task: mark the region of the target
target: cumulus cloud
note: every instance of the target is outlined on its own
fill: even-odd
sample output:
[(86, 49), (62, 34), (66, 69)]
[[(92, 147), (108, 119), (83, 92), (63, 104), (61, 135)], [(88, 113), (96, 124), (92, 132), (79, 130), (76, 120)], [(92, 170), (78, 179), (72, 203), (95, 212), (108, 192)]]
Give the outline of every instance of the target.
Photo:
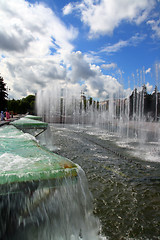
[(78, 33), (77, 29), (73, 28), (72, 26), (68, 27), (59, 19), (51, 9), (40, 3), (31, 4), (24, 0), (6, 0), (8, 1), (0, 0), (0, 14), (1, 18), (0, 25), (0, 48), (1, 54), (0, 59), (1, 67), (0, 71), (10, 89), (9, 96), (11, 97), (18, 98), (23, 97), (30, 93), (34, 93), (51, 81), (64, 80), (66, 75), (66, 71), (62, 63), (63, 59), (63, 54), (73, 51), (74, 47), (72, 41), (77, 37)]
[[(83, 55), (81, 51), (73, 52), (74, 48), (73, 41), (78, 35), (78, 31), (70, 25), (69, 29), (55, 14), (52, 10), (41, 3), (32, 4), (24, 0), (0, 0), (0, 14), (1, 18), (0, 25), (0, 48), (1, 54), (0, 59), (1, 73), (10, 89), (9, 97), (15, 99), (27, 96), (29, 94), (33, 94), (49, 85), (56, 85), (58, 81), (64, 84), (67, 84), (73, 89), (81, 89), (85, 91), (87, 96), (91, 96), (96, 98), (103, 99), (107, 98), (110, 93), (115, 94), (119, 92), (122, 87), (121, 86), (116, 79), (111, 76), (103, 74), (99, 66), (97, 66), (92, 63), (91, 56)], [(64, 10), (65, 15), (72, 10), (72, 5)]]
[(68, 63), (69, 69), (72, 71), (68, 71), (68, 78), (73, 82), (81, 81), (82, 80), (86, 80), (92, 77), (94, 77), (96, 76), (96, 72), (92, 69), (90, 65), (84, 58), (83, 54), (79, 51), (75, 52), (74, 52), (66, 57), (66, 63)]
[(77, 37), (78, 32), (74, 27), (67, 28), (64, 24), (54, 13), (51, 9), (46, 7), (41, 4), (30, 4), (26, 1), (22, 0), (11, 0), (3, 1), (5, 0), (0, 0), (0, 6), (1, 4), (0, 13), (1, 17), (0, 26), (0, 48), (3, 54), (8, 56), (14, 52), (17, 56), (22, 55), (21, 53), (27, 55), (31, 54), (35, 56), (43, 56), (49, 53), (49, 49), (53, 48), (57, 50), (60, 49), (71, 51), (74, 47), (70, 42)]
[(63, 10), (63, 14), (66, 15), (71, 14), (73, 10), (73, 5), (70, 3), (64, 7)]
[[(35, 40), (31, 33), (27, 33), (23, 28), (23, 27), (17, 25), (12, 24), (11, 29), (13, 30), (7, 31), (7, 30), (3, 25), (0, 30), (0, 47), (1, 49), (4, 53), (9, 52), (24, 52), (24, 50), (28, 48), (30, 43)], [(21, 42), (20, 40), (21, 38)]]
[(28, 94), (32, 94), (36, 93), (39, 89), (46, 87), (48, 83), (52, 83), (55, 81), (64, 81), (66, 75), (66, 71), (64, 67), (60, 65), (57, 61), (57, 59), (51, 56), (52, 57), (40, 58), (3, 58), (1, 61), (1, 66), (2, 70), (1, 73), (5, 80), (11, 90), (9, 94), (10, 98), (19, 98), (27, 96)]
[(77, 84), (77, 81), (81, 81), (82, 85), (81, 84), (81, 89), (85, 92), (86, 96), (91, 96), (100, 100), (105, 99), (111, 94), (113, 95), (117, 95), (121, 90), (122, 92), (122, 87), (120, 83), (119, 83), (117, 79), (109, 75), (104, 75), (101, 70), (100, 67), (93, 64), (88, 63), (87, 60), (83, 54), (79, 51), (78, 52), (74, 52), (67, 56), (66, 57), (66, 64), (69, 63), (68, 66), (67, 76), (68, 82), (69, 80), (71, 84)]
[[(122, 91), (123, 91), (123, 89), (121, 85), (117, 80), (117, 79), (109, 75), (97, 74), (96, 78), (92, 78), (91, 81), (87, 82), (86, 83), (87, 94), (94, 97), (95, 98), (99, 98), (99, 100), (103, 100), (109, 98), (107, 97), (116, 96), (114, 97), (118, 96), (119, 92)], [(96, 88), (96, 92), (95, 90)]]
[[(142, 1), (136, 0), (132, 1), (128, 0), (103, 0), (99, 1), (95, 0), (94, 1), (88, 0), (82, 0), (79, 4), (79, 2), (75, 3), (72, 6), (72, 11), (74, 10), (73, 9), (79, 12), (80, 13), (81, 21), (85, 24), (89, 26), (90, 30), (90, 37), (96, 36), (99, 35), (112, 34), (115, 28), (119, 26), (122, 22), (123, 21), (132, 22), (136, 24), (139, 24), (145, 20), (150, 12), (153, 8), (155, 6), (156, 2), (155, 0), (140, 0)], [(65, 9), (69, 9), (71, 6), (69, 2), (69, 5), (65, 5)], [(70, 11), (66, 12), (66, 14), (72, 12)]]
[(48, 86), (55, 86), (59, 83), (66, 84), (67, 82), (67, 87), (74, 89), (76, 88), (80, 93), (80, 89), (85, 92), (86, 96), (91, 96), (100, 100), (105, 99), (109, 96), (110, 93), (115, 94), (119, 92), (122, 87), (118, 82), (116, 78), (108, 75), (107, 76), (102, 73), (100, 67), (89, 63), (86, 59), (84, 55), (79, 51), (66, 54), (62, 64), (60, 59), (56, 56), (49, 56), (45, 58), (5, 58), (1, 59), (2, 75), (3, 76), (6, 74), (5, 78), (6, 82), (10, 81), (9, 87), (11, 88), (10, 98), (19, 98), (27, 96), (29, 94), (34, 94), (39, 90), (44, 88)]

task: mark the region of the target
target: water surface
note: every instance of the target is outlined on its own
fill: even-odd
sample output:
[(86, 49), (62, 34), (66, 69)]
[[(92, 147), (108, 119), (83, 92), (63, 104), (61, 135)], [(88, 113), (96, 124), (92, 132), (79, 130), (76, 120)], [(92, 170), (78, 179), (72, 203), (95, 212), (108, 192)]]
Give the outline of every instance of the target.
[(93, 196), (94, 202), (94, 213), (101, 221), (103, 234), (109, 239), (113, 239), (117, 240), (124, 239), (160, 239), (160, 154), (159, 141), (155, 140), (151, 137), (148, 141), (139, 143), (136, 139), (123, 138), (107, 131), (107, 130), (90, 126), (50, 124), (51, 133), (48, 139), (47, 133), (45, 137), (48, 143), (52, 148), (53, 151), (68, 158), (74, 162), (80, 165), (85, 172), (88, 180), (90, 190)]

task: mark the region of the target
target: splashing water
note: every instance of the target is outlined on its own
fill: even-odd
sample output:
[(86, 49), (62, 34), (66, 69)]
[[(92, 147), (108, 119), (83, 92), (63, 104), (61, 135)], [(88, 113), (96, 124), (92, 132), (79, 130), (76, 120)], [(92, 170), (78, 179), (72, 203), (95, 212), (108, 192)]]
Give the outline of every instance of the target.
[[(138, 93), (134, 91), (135, 96), (134, 95), (132, 104), (130, 98), (122, 99), (121, 100), (120, 96), (115, 100), (112, 95), (107, 101), (99, 103), (92, 100), (87, 100), (84, 95), (76, 92), (71, 91), (67, 87), (62, 91), (61, 85), (55, 87), (51, 87), (37, 93), (36, 103), (37, 107), (37, 114), (41, 116), (46, 121), (52, 123), (56, 123), (85, 125), (89, 125), (93, 128), (99, 127), (103, 129), (104, 132), (112, 133), (121, 140), (117, 142), (122, 145), (123, 141), (126, 145), (131, 146), (133, 142), (138, 146), (135, 153), (137, 157), (145, 154), (147, 159), (151, 159), (155, 161), (159, 156), (159, 151), (157, 150), (160, 146), (160, 121), (153, 122), (153, 118), (146, 120), (146, 116), (144, 114), (144, 102), (145, 96), (143, 91)], [(132, 111), (130, 110), (132, 105)], [(129, 114), (132, 113), (132, 116)], [(154, 141), (154, 145), (152, 144)]]
[[(23, 181), (18, 181), (20, 180), (10, 182), (12, 173), (17, 172), (17, 179), (22, 177), (22, 173), (27, 174), (31, 174), (29, 166), (37, 165), (37, 168), (43, 159), (30, 156), (31, 145), (27, 145), (28, 149), (26, 149), (27, 155), (24, 157), (13, 152), (7, 147), (10, 142), (16, 138), (19, 141), (25, 146), (26, 142), (38, 142), (35, 138), (28, 134), (22, 132), (13, 127), (8, 126), (0, 129), (1, 137), (4, 139), (0, 141), (0, 148), (5, 149), (0, 156), (1, 178), (4, 176), (5, 180), (1, 179), (0, 188), (0, 239), (13, 240), (17, 240), (21, 239), (26, 240), (32, 239), (35, 240), (39, 239), (44, 240), (78, 240), (82, 239), (89, 240), (97, 240), (102, 239), (100, 236), (100, 226), (99, 221), (93, 214), (92, 198), (88, 186), (84, 171), (77, 165), (77, 176), (72, 176), (56, 179), (42, 179), (41, 172), (39, 174), (39, 178), (30, 180), (28, 177)], [(10, 173), (7, 181), (7, 173)], [(45, 157), (47, 161), (47, 154)]]
[(99, 236), (99, 230), (100, 228), (98, 219), (95, 218), (92, 212), (92, 201), (83, 170), (79, 168), (79, 173), (77, 179), (64, 179), (63, 182), (56, 182), (56, 187), (37, 189), (33, 194), (31, 198), (25, 197), (25, 205), (23, 208), (22, 215), (17, 219), (19, 225), (18, 230), (15, 235), (8, 239), (12, 239), (14, 240), (19, 239), (30, 240), (28, 239), (55, 240), (78, 240), (82, 239), (89, 240), (93, 239), (94, 240), (103, 239)]

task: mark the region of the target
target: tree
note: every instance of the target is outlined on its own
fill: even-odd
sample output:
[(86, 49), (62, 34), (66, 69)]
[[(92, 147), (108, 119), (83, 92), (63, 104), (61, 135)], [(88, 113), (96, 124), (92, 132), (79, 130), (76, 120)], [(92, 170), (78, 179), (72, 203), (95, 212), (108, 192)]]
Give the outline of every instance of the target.
[(34, 114), (35, 102), (35, 96), (33, 95), (29, 95), (25, 98), (24, 98), (17, 100), (11, 99), (13, 100), (8, 100), (8, 109), (9, 111), (13, 111), (15, 113), (21, 113), (21, 114), (29, 112), (30, 114)]
[(0, 110), (5, 110), (5, 109), (7, 105), (7, 99), (8, 95), (6, 85), (4, 82), (4, 80), (2, 76), (0, 76)]

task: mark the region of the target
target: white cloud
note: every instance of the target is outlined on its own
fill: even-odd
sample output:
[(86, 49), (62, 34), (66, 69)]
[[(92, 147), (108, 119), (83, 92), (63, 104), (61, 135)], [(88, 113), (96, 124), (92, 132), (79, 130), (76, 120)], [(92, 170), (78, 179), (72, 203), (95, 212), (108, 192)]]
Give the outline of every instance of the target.
[(65, 84), (67, 83), (69, 87), (73, 89), (77, 88), (77, 91), (84, 90), (87, 96), (90, 96), (101, 99), (99, 100), (105, 99), (110, 95), (108, 93), (117, 94), (121, 88), (121, 86), (116, 79), (111, 76), (107, 76), (102, 73), (100, 67), (89, 63), (86, 59), (84, 55), (79, 51), (78, 52), (68, 53), (65, 56), (62, 64), (60, 55), (51, 56), (40, 58), (2, 58), (0, 59), (2, 69), (1, 73), (5, 80), (11, 90), (9, 93), (9, 97), (15, 99), (27, 96), (29, 94), (34, 94), (39, 90), (44, 88), (48, 86), (52, 86), (57, 85), (58, 82)]
[(109, 69), (113, 69), (117, 68), (117, 64), (115, 63), (111, 63), (107, 64), (103, 64), (102, 63), (101, 68), (109, 70)]
[(5, 81), (11, 90), (9, 93), (9, 97), (12, 98), (19, 98), (27, 96), (29, 94), (33, 94), (37, 92), (38, 90), (43, 88), (49, 84), (47, 83), (52, 83), (55, 81), (64, 81), (66, 75), (66, 71), (64, 67), (60, 65), (60, 61), (59, 63), (57, 58), (53, 56), (49, 56), (51, 57), (41, 58), (5, 58), (1, 59), (1, 73)]
[(84, 56), (84, 58), (87, 62), (91, 64), (93, 63), (97, 64), (95, 63), (99, 63), (106, 62), (99, 56), (98, 56), (96, 52), (92, 51), (88, 52), (90, 53), (85, 53)]
[(74, 47), (71, 43), (72, 40), (76, 38), (78, 33), (76, 29), (72, 27), (68, 28), (63, 23), (54, 13), (51, 9), (46, 7), (41, 4), (30, 4), (26, 1), (22, 0), (11, 0), (3, 1), (5, 0), (0, 0), (0, 6), (1, 4), (0, 13), (1, 18), (0, 25), (0, 47), (1, 51), (4, 55), (9, 56), (13, 54), (17, 56), (28, 56), (32, 55), (37, 56), (43, 56), (49, 54), (49, 49), (52, 48), (56, 50), (61, 49), (69, 51), (72, 51)]
[[(90, 37), (96, 36), (99, 35), (112, 34), (115, 28), (119, 26), (122, 22), (122, 21), (133, 22), (137, 24), (139, 24), (146, 19), (148, 15), (153, 8), (155, 6), (156, 2), (155, 0), (136, 0), (132, 1), (128, 0), (103, 0), (99, 1), (87, 0), (82, 0), (81, 4), (80, 2), (74, 3), (74, 7), (71, 8), (77, 11), (80, 12), (81, 20), (84, 24), (88, 25), (90, 29)], [(64, 8), (69, 8), (70, 4), (68, 5)]]
[(153, 90), (153, 86), (151, 85), (147, 82), (146, 86), (147, 90), (147, 92), (152, 92)]
[[(110, 94), (115, 95), (122, 91), (122, 87), (116, 78), (108, 75), (104, 75), (101, 71), (100, 67), (89, 63), (83, 54), (79, 51), (66, 54), (64, 60), (64, 66), (68, 66), (66, 70), (63, 66), (59, 66), (54, 62), (51, 63), (52, 59), (48, 59), (48, 64), (42, 62), (39, 66), (38, 62), (34, 67), (31, 63), (31, 70), (25, 69), (24, 73), (28, 74), (27, 78), (32, 77), (34, 84), (35, 89), (37, 88), (37, 84), (40, 84), (40, 83), (36, 81), (40, 81), (43, 77), (45, 80), (42, 86), (42, 82), (40, 87), (44, 88), (48, 85), (48, 81), (50, 86), (57, 86), (61, 81), (61, 86), (67, 87), (68, 91), (72, 92), (72, 94), (80, 94), (81, 91), (85, 92), (86, 96), (91, 96), (96, 99), (103, 100), (107, 98)], [(51, 71), (50, 75), (46, 75), (45, 68), (50, 69)], [(19, 77), (23, 78), (19, 69)], [(57, 73), (55, 73), (55, 69), (59, 69)], [(28, 62), (28, 67), (30, 66), (30, 62)], [(47, 73), (48, 74), (48, 70)]]
[(113, 96), (118, 96), (119, 92), (122, 91), (122, 87), (118, 81), (117, 80), (117, 79), (109, 75), (98, 74), (96, 77), (91, 79), (91, 81), (87, 82), (86, 83), (87, 94), (94, 97), (95, 98), (99, 98), (99, 100), (103, 100), (108, 98), (109, 97), (115, 95)]
[(130, 39), (126, 40), (121, 40), (118, 42), (112, 45), (106, 46), (108, 47), (104, 47), (101, 51), (101, 52), (112, 53), (120, 51), (123, 48), (129, 46), (135, 46), (139, 44), (146, 36), (147, 35), (141, 35), (137, 34), (133, 36)]
[[(39, 89), (47, 85), (47, 83), (57, 80), (60, 81), (65, 79), (66, 71), (62, 63), (64, 54), (71, 52), (74, 48), (72, 41), (77, 37), (78, 31), (74, 28), (72, 26), (68, 28), (55, 14), (51, 9), (40, 3), (30, 4), (24, 0), (0, 0), (0, 14), (1, 18), (0, 25), (0, 49), (1, 53), (0, 60), (0, 71), (5, 81), (10, 89), (9, 96), (11, 97), (18, 98), (26, 96), (30, 93), (35, 93)], [(49, 56), (52, 52), (53, 56)]]
[(152, 30), (154, 33), (152, 36), (153, 37), (160, 38), (160, 18), (159, 20), (155, 21), (157, 20), (150, 20), (146, 23), (151, 26)]
[(2, 20), (0, 22), (0, 49), (1, 53), (0, 60), (0, 71), (6, 83), (11, 90), (9, 93), (9, 97), (15, 99), (27, 96), (29, 94), (33, 94), (44, 87), (57, 84), (57, 82), (67, 82), (74, 90), (78, 86), (86, 91), (88, 96), (92, 96), (97, 98), (104, 99), (108, 96), (109, 92), (115, 94), (120, 91), (121, 87), (116, 78), (108, 75), (103, 75), (99, 66), (92, 64), (91, 57), (84, 55), (79, 51), (73, 52), (74, 47), (71, 41), (76, 38), (78, 33), (76, 29), (72, 27), (68, 28), (63, 23), (50, 8), (46, 7), (40, 3), (30, 4), (24, 0), (0, 0), (0, 15)]
[(146, 74), (151, 72), (151, 68), (148, 68), (145, 72)]
[(68, 71), (68, 77), (71, 81), (72, 82), (77, 82), (82, 80), (86, 80), (90, 78), (91, 77), (95, 77), (96, 73), (92, 68), (91, 70), (91, 65), (86, 61), (84, 57), (80, 51), (76, 51), (78, 52), (73, 52), (73, 53), (66, 56), (66, 60), (65, 60), (69, 65), (69, 69), (70, 67), (71, 71)]
[(77, 84), (77, 82), (83, 83), (81, 87), (85, 92), (87, 96), (91, 96), (95, 98), (99, 98), (100, 100), (105, 99), (111, 94), (115, 95), (119, 93), (119, 91), (122, 91), (122, 87), (119, 83), (116, 78), (113, 77), (108, 75), (104, 75), (101, 71), (100, 67), (93, 64), (88, 63), (87, 60), (83, 54), (79, 51), (66, 56), (66, 62), (65, 62), (67, 65), (67, 62), (71, 64), (68, 65), (67, 78), (69, 82), (70, 80), (71, 84)]
[(71, 14), (73, 10), (73, 5), (70, 3), (64, 7), (63, 10), (63, 14), (66, 15)]

